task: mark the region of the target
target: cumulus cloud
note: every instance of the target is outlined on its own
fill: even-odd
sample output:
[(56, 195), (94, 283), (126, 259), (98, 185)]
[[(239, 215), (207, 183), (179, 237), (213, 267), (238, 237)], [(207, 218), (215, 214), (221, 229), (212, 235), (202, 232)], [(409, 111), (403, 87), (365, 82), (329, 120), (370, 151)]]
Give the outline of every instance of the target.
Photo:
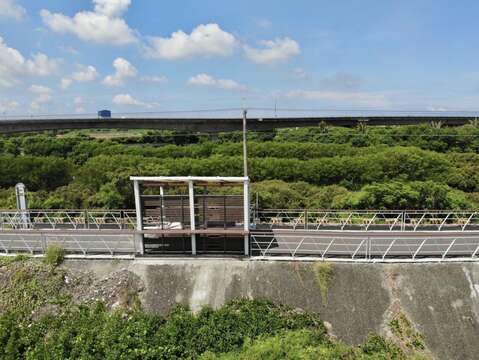
[(78, 71), (72, 73), (71, 76), (67, 77), (61, 79), (61, 87), (66, 90), (74, 81), (79, 82), (90, 82), (95, 80), (99, 75), (95, 67), (91, 66), (77, 65)]
[(93, 0), (95, 12), (111, 17), (117, 17), (126, 12), (131, 3), (131, 0)]
[(47, 55), (40, 53), (34, 55), (29, 59), (27, 59), (17, 50), (8, 46), (4, 41), (2, 37), (0, 37), (0, 85), (9, 86), (13, 85), (16, 81), (16, 76), (46, 76), (51, 74), (57, 67), (57, 61), (49, 58)]
[(79, 67), (79, 71), (73, 73), (72, 75), (72, 79), (79, 82), (88, 82), (93, 81), (98, 77), (98, 73), (95, 67), (91, 66), (84, 66), (80, 65)]
[(52, 99), (52, 95), (53, 93), (51, 89), (45, 86), (39, 85), (32, 85), (29, 87), (29, 91), (35, 95), (35, 98), (30, 105), (32, 109), (37, 110), (41, 108), (41, 105), (50, 102)]
[(115, 96), (114, 96), (113, 100), (112, 100), (114, 104), (122, 106), (140, 106), (149, 107), (149, 104), (146, 103), (136, 99), (129, 94), (119, 94)]
[(270, 64), (285, 61), (294, 56), (299, 55), (301, 51), (298, 43), (287, 37), (282, 39), (278, 38), (274, 40), (267, 40), (259, 41), (263, 48), (254, 48), (247, 45), (244, 46), (244, 51), (247, 58), (256, 63), (261, 64)]
[(93, 0), (94, 6), (94, 11), (82, 11), (77, 13), (72, 17), (59, 13), (52, 13), (44, 8), (40, 12), (43, 22), (52, 30), (59, 33), (72, 33), (82, 40), (112, 45), (124, 45), (136, 42), (137, 40), (135, 33), (121, 17), (121, 16), (128, 8), (131, 2), (130, 0)]
[(21, 6), (17, 4), (16, 4), (15, 0), (0, 0), (0, 17), (3, 17), (12, 18), (16, 20), (21, 20), (24, 16), (26, 12), (26, 10)]
[(181, 30), (172, 33), (170, 37), (165, 38), (161, 37), (151, 37), (149, 40), (149, 46), (147, 49), (147, 55), (153, 58), (158, 58), (172, 60), (186, 58), (190, 58), (194, 56), (200, 56), (204, 57), (219, 56), (223, 57), (232, 55), (237, 44), (235, 36), (221, 29), (219, 25), (214, 23), (205, 24), (197, 26), (189, 35)]
[(380, 106), (388, 106), (390, 103), (386, 95), (382, 93), (350, 91), (332, 91), (310, 90), (295, 90), (283, 94), (287, 98), (296, 98), (308, 100), (333, 102), (332, 103), (347, 105), (356, 105), (377, 107)]
[(123, 85), (123, 84), (126, 79), (135, 77), (137, 75), (137, 71), (135, 67), (129, 62), (123, 58), (118, 58), (113, 61), (113, 66), (115, 69), (115, 74), (108, 76), (104, 78), (103, 83), (108, 86), (119, 86)]
[(237, 91), (243, 91), (247, 90), (247, 87), (233, 80), (229, 79), (217, 79), (207, 74), (203, 73), (192, 77), (187, 81), (188, 85), (196, 86), (200, 86), (213, 87), (226, 90)]

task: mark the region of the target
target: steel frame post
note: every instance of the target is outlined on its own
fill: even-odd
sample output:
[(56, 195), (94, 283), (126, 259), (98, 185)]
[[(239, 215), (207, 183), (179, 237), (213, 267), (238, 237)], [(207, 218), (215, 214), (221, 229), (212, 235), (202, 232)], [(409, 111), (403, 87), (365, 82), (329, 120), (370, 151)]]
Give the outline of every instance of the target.
[(245, 177), (244, 182), (244, 195), (243, 193), (244, 201), (244, 233), (245, 231), (244, 240), (244, 255), (247, 256), (249, 255), (249, 240), (250, 220), (250, 216), (249, 195), (249, 178)]
[[(141, 205), (140, 188), (139, 182), (135, 180), (134, 183), (135, 208), (136, 212), (137, 228), (138, 233), (135, 236), (135, 244), (136, 252), (142, 255), (144, 254), (144, 240), (142, 232), (143, 230), (143, 221)], [(87, 220), (88, 226), (89, 229), (89, 220)], [(88, 212), (87, 215), (88, 217)]]
[(457, 239), (458, 238), (454, 238), (444, 253), (442, 257), (442, 260), (444, 260), (450, 250), (454, 245)]
[(189, 196), (190, 218), (191, 241), (192, 256), (197, 254), (196, 243), (196, 236), (195, 232), (196, 228), (195, 217), (195, 212), (194, 191), (194, 184), (192, 180), (189, 180), (188, 183)]
[(425, 244), (427, 242), (428, 238), (425, 238), (412, 257), (412, 258), (414, 261), (416, 257), (419, 253), (422, 248)]

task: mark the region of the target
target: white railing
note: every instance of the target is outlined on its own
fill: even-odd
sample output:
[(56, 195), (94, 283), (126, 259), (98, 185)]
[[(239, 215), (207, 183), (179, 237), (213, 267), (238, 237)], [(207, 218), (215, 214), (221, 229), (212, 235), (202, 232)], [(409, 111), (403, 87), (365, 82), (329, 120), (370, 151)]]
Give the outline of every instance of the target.
[(46, 232), (22, 230), (6, 231), (0, 232), (0, 254), (6, 255), (27, 253), (32, 255), (37, 254), (43, 254), (49, 246), (58, 246), (64, 249), (67, 254), (94, 255), (103, 254), (112, 255), (135, 255), (135, 249), (134, 234), (131, 232), (114, 232), (89, 230), (83, 231), (50, 231)]
[[(479, 211), (386, 211), (328, 210), (289, 210), (277, 209), (257, 210), (253, 209), (251, 221), (254, 229), (260, 230), (271, 229), (310, 230), (339, 230), (372, 231), (479, 231)], [(30, 210), (23, 212), (12, 210), (0, 210), (0, 231), (11, 229), (69, 229), (73, 230), (90, 229), (94, 230), (113, 229), (123, 230), (136, 228), (136, 214), (134, 210)]]
[(23, 211), (0, 210), (0, 231), (4, 230), (19, 229), (32, 229), (36, 230), (49, 229), (56, 230), (60, 229), (65, 230), (117, 230), (134, 229), (136, 225), (136, 214), (134, 210), (33, 210)]
[(281, 210), (260, 210), (254, 211), (253, 223), (257, 229), (280, 229), (303, 230), (344, 230), (367, 231), (472, 231), (479, 230), (479, 211), (382, 211), (328, 210)]
[(384, 261), (390, 259), (416, 261), (423, 259), (443, 260), (453, 258), (479, 260), (479, 232), (469, 234), (453, 232), (449, 233), (412, 233), (406, 236), (403, 232), (365, 233), (357, 232), (346, 235), (340, 232), (292, 231), (271, 231), (273, 232), (251, 233), (251, 256), (259, 258), (275, 258), (280, 257), (293, 259), (298, 258), (339, 259), (366, 261)]

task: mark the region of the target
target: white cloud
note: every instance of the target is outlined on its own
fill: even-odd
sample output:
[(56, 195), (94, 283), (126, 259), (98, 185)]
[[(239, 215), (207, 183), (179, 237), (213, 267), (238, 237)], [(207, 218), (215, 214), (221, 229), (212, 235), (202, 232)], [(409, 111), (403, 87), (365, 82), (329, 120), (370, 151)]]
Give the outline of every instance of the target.
[(39, 85), (32, 85), (29, 87), (29, 91), (35, 95), (36, 95), (35, 99), (31, 102), (31, 105), (30, 105), (33, 110), (39, 110), (41, 107), (41, 105), (47, 103), (51, 101), (53, 97), (52, 96), (53, 93), (51, 89), (45, 86)]
[(200, 25), (193, 30), (190, 35), (180, 30), (173, 33), (168, 38), (156, 37), (149, 38), (150, 47), (147, 48), (147, 55), (154, 58), (159, 58), (172, 60), (200, 56), (204, 57), (221, 56), (223, 57), (232, 55), (237, 44), (236, 38), (231, 34), (221, 29), (218, 24), (211, 23)]
[(213, 86), (216, 84), (216, 80), (211, 76), (203, 73), (204, 74), (199, 74), (190, 78), (188, 81), (189, 86), (190, 85), (201, 86)]
[(51, 94), (52, 92), (53, 91), (49, 88), (45, 86), (41, 85), (32, 85), (29, 87), (29, 91), (35, 94), (41, 95), (46, 94)]
[(112, 45), (124, 45), (136, 42), (137, 40), (135, 33), (120, 16), (127, 10), (131, 2), (130, 0), (92, 0), (95, 6), (93, 11), (82, 11), (77, 13), (72, 17), (59, 13), (52, 13), (44, 8), (40, 12), (43, 22), (53, 31), (61, 33), (70, 33), (74, 34), (82, 40)]
[(80, 82), (90, 82), (95, 80), (99, 75), (95, 67), (91, 66), (77, 65), (78, 71), (72, 73), (70, 77), (66, 77), (61, 79), (61, 88), (66, 89), (75, 81)]
[(89, 82), (93, 81), (98, 77), (98, 73), (95, 67), (91, 66), (85, 66), (79, 65), (79, 71), (73, 73), (72, 75), (72, 79), (79, 82)]
[(16, 81), (16, 76), (46, 76), (51, 74), (57, 67), (57, 61), (49, 58), (44, 54), (40, 53), (33, 55), (31, 59), (27, 59), (17, 50), (7, 46), (2, 37), (0, 37), (0, 84), (7, 86), (13, 85)]
[(274, 40), (261, 41), (260, 43), (264, 48), (253, 48), (247, 45), (244, 46), (245, 56), (252, 61), (259, 64), (271, 64), (287, 60), (292, 57), (300, 54), (301, 51), (298, 43), (287, 37), (282, 39), (278, 38)]
[(15, 0), (0, 0), (0, 16), (3, 17), (14, 18), (12, 19), (20, 20), (25, 16), (26, 10), (21, 6), (17, 4), (16, 4)]
[(113, 100), (112, 100), (114, 104), (122, 106), (148, 106), (148, 104), (138, 100), (133, 97), (129, 94), (119, 94), (115, 96), (114, 96)]
[(95, 5), (95, 12), (111, 17), (115, 17), (119, 16), (125, 12), (131, 4), (131, 0), (92, 0)]
[(202, 73), (197, 75), (190, 78), (187, 83), (194, 86), (202, 86), (213, 87), (222, 89), (226, 90), (239, 91), (243, 91), (247, 90), (247, 87), (233, 80), (229, 79), (217, 79), (207, 74)]
[(108, 76), (104, 78), (103, 83), (108, 86), (121, 86), (127, 78), (132, 78), (137, 75), (137, 71), (135, 67), (129, 62), (125, 59), (121, 58), (114, 59), (113, 66), (116, 70), (115, 74)]
[(287, 98), (293, 98), (318, 101), (325, 101), (339, 104), (350, 105), (373, 106), (373, 107), (382, 106), (386, 106), (390, 104), (390, 102), (386, 95), (382, 93), (369, 92), (337, 91), (326, 91), (304, 90), (293, 90), (282, 95)]
[(146, 82), (152, 83), (156, 83), (161, 84), (159, 83), (165, 84), (163, 83), (168, 83), (169, 79), (165, 76), (142, 76), (140, 79), (141, 81)]

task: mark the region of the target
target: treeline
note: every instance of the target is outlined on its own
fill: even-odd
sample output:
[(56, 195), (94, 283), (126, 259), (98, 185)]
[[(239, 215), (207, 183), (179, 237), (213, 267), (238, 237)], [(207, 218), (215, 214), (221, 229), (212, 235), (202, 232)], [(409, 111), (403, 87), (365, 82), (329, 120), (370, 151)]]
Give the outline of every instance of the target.
[[(479, 191), (479, 155), (472, 154), (465, 156), (440, 154), (415, 148), (391, 147), (377, 153), (363, 154), (355, 156), (338, 156), (305, 160), (278, 157), (250, 158), (249, 163), (252, 181), (281, 180), (288, 182), (302, 181), (315, 185), (330, 185), (337, 184), (356, 191), (366, 184), (382, 182), (398, 179), (405, 181), (423, 181), (430, 180), (446, 184), (461, 190), (470, 192)], [(140, 175), (170, 175), (185, 176), (190, 175), (205, 176), (219, 174), (226, 176), (237, 176), (242, 174), (242, 156), (224, 156), (216, 155), (205, 158), (161, 158), (132, 155), (96, 155), (77, 167), (67, 159), (55, 157), (13, 156), (0, 156), (0, 168), (5, 169), (0, 176), (0, 187), (10, 187), (21, 179), (28, 184), (30, 190), (49, 190), (68, 183), (74, 177), (76, 181), (96, 191), (102, 185), (120, 176), (135, 174)]]
[[(394, 209), (457, 209), (476, 208), (479, 200), (479, 155), (474, 151), (479, 133), (476, 126), (469, 125), (458, 128), (435, 128), (428, 126), (354, 129), (334, 128), (286, 129), (270, 133), (252, 133), (248, 145), (250, 175), (253, 182), (253, 193), (258, 195), (259, 207), (292, 208), (307, 207), (311, 208)], [(186, 137), (190, 143), (181, 145), (173, 142), (178, 135), (153, 132), (137, 136), (112, 140), (92, 139), (83, 134), (17, 136), (0, 138), (0, 207), (11, 207), (15, 205), (12, 187), (20, 181), (25, 183), (30, 192), (30, 206), (37, 208), (118, 208), (133, 207), (132, 185), (128, 178), (132, 175), (209, 176), (238, 176), (242, 174), (242, 142), (235, 142), (237, 134), (220, 134), (212, 138), (201, 136)], [(422, 142), (420, 135), (431, 135), (431, 142)], [(366, 143), (356, 144), (359, 138), (368, 139)], [(436, 151), (424, 150), (436, 146)]]
[[(414, 147), (437, 152), (466, 152), (477, 153), (479, 149), (479, 120), (466, 126), (458, 127), (433, 127), (428, 125), (408, 126), (376, 127), (361, 126), (357, 128), (325, 127), (282, 129), (273, 132), (261, 133), (249, 132), (248, 137), (250, 150), (254, 156), (285, 157), (308, 159), (312, 157), (342, 155), (352, 155), (362, 150), (358, 148), (393, 146)], [(149, 131), (140, 135), (108, 139), (93, 139), (81, 132), (67, 133), (59, 137), (44, 134), (36, 135), (24, 135), (0, 138), (0, 152), (16, 155), (23, 154), (47, 156), (74, 157), (83, 154), (94, 156), (107, 151), (113, 151), (117, 153), (147, 156), (190, 157), (207, 157), (215, 154), (224, 155), (240, 154), (241, 133), (228, 133), (213, 135), (188, 135), (166, 131)]]

